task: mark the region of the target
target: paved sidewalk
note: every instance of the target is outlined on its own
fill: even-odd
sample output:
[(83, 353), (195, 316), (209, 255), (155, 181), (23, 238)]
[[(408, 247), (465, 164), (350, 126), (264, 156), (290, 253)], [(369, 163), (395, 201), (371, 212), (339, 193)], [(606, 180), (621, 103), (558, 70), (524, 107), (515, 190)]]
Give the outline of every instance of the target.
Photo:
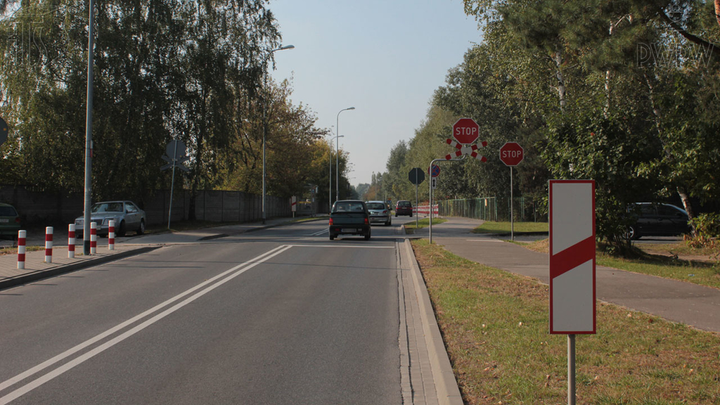
[[(686, 324), (707, 331), (720, 332), (720, 289), (701, 286), (687, 282), (629, 272), (601, 266), (596, 267), (596, 293), (599, 300), (623, 306), (635, 310), (657, 315), (672, 321)], [(450, 252), (478, 263), (505, 270), (517, 274), (535, 278), (546, 285), (549, 281), (548, 255), (531, 251), (522, 247), (502, 240), (510, 238), (470, 233), (472, 229), (480, 225), (483, 221), (464, 218), (449, 217), (445, 223), (433, 226), (433, 242), (443, 246)], [(424, 228), (416, 236), (427, 238), (429, 233)]]
[[(76, 256), (72, 259), (67, 258), (67, 232), (55, 233), (54, 238), (52, 263), (44, 263), (45, 253), (44, 249), (26, 252), (25, 269), (21, 270), (17, 269), (17, 254), (0, 255), (0, 289), (3, 289), (82, 269), (150, 251), (168, 245), (187, 243), (195, 243), (253, 231), (286, 224), (291, 222), (291, 218), (275, 218), (266, 220), (266, 225), (260, 222), (246, 223), (171, 233), (162, 233), (116, 238), (115, 250), (110, 251), (107, 246), (108, 238), (98, 238), (97, 255), (83, 256), (83, 240), (78, 240), (76, 246)], [(44, 236), (28, 239), (27, 246), (44, 246)]]

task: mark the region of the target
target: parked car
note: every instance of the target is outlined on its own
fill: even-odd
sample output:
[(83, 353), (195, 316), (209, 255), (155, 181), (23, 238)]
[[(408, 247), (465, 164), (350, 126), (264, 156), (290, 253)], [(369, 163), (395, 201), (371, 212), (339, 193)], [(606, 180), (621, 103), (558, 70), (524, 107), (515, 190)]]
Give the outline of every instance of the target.
[(642, 202), (633, 204), (629, 209), (629, 213), (634, 219), (634, 223), (628, 227), (628, 237), (631, 239), (638, 239), (643, 236), (675, 236), (690, 232), (690, 227), (688, 223), (689, 219), (687, 212), (681, 208), (670, 204)]
[(18, 237), (18, 232), (21, 228), (21, 219), (16, 209), (11, 205), (3, 203), (0, 203), (0, 237), (5, 238), (9, 238), (14, 240)]
[(366, 206), (369, 213), (371, 226), (374, 223), (384, 223), (385, 227), (391, 225), (391, 209), (385, 202), (381, 201), (366, 201)]
[(413, 209), (412, 204), (410, 201), (406, 200), (398, 200), (396, 206), (395, 211), (395, 215), (396, 217), (400, 215), (407, 215), (411, 217), (413, 216)]
[[(138, 235), (142, 235), (145, 231), (146, 223), (146, 216), (145, 212), (137, 207), (137, 205), (130, 201), (108, 201), (95, 203), (91, 209), (91, 221), (96, 222), (98, 235), (107, 235), (109, 231), (109, 220), (115, 220), (115, 231), (117, 236), (124, 236), (127, 231), (135, 231)], [(75, 219), (76, 231), (79, 236), (83, 233), (84, 221), (84, 217), (82, 216)]]
[(339, 235), (343, 234), (360, 235), (364, 236), (365, 240), (371, 239), (371, 228), (368, 210), (365, 203), (359, 200), (339, 200), (334, 203), (331, 212), (329, 222), (329, 239), (332, 240)]

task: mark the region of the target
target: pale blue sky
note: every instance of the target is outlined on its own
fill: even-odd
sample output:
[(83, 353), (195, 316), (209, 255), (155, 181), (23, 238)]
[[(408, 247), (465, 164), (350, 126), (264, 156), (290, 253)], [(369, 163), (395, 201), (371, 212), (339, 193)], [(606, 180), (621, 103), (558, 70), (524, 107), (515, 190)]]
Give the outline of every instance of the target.
[(351, 167), (350, 184), (370, 183), (372, 173), (385, 172), (390, 150), (401, 140), (410, 141), (425, 118), (433, 92), (444, 84), (447, 71), (461, 63), (464, 53), (475, 43), (481, 42), (481, 33), (474, 19), (464, 14), (462, 0), (270, 0), (269, 8), (275, 13), (285, 45), (292, 44), (296, 49), (275, 52), (276, 69), (271, 75), (277, 82), (293, 76), (293, 104), (305, 104), (318, 115), (317, 127), (335, 129), (338, 111), (348, 107), (356, 107), (354, 111), (344, 111), (339, 115), (340, 139), (340, 149), (348, 151)]

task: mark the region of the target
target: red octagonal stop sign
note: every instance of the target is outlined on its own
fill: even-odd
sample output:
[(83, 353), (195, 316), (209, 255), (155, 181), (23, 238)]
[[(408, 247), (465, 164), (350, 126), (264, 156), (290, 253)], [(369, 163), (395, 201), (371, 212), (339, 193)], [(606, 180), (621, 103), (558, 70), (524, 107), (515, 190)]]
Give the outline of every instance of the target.
[(461, 144), (472, 144), (478, 139), (479, 135), (479, 126), (473, 119), (467, 118), (462, 118), (457, 121), (453, 126), (453, 136), (456, 141)]
[(524, 150), (518, 143), (514, 142), (506, 142), (500, 149), (500, 158), (503, 163), (508, 166), (516, 166), (523, 160), (524, 156)]

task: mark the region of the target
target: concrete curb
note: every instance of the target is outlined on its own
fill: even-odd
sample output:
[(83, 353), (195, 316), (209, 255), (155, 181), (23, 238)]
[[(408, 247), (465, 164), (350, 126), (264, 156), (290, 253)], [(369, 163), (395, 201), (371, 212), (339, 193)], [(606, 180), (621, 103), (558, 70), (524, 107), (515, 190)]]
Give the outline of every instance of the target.
[(417, 262), (409, 239), (405, 239), (405, 244), (406, 253), (410, 258), (409, 262), (417, 296), (431, 368), (436, 387), (439, 404), (456, 405), (463, 405), (462, 397), (439, 329), (427, 288)]
[(18, 276), (0, 281), (0, 290), (2, 290), (48, 278), (76, 271), (94, 266), (111, 262), (117, 260), (149, 252), (160, 248), (162, 246), (148, 246), (130, 250), (123, 252), (94, 259), (85, 260), (74, 264), (67, 265), (63, 265), (47, 270), (39, 270), (35, 272)]

